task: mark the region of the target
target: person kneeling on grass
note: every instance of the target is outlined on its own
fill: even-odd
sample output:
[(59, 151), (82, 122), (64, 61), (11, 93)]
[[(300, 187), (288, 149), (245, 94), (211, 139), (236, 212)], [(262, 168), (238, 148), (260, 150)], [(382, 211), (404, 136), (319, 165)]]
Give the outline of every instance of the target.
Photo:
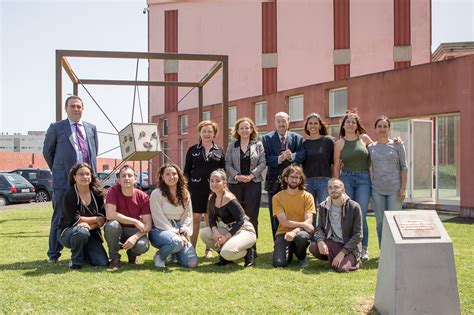
[(150, 197), (150, 206), (154, 225), (149, 234), (150, 243), (159, 250), (154, 257), (154, 263), (156, 267), (161, 268), (165, 267), (166, 260), (171, 255), (175, 255), (179, 264), (183, 267), (195, 268), (198, 263), (196, 252), (189, 239), (193, 232), (193, 228), (192, 205), (185, 178), (179, 167), (174, 164), (165, 164), (160, 169), (157, 175), (158, 181), (158, 187), (152, 193)]
[(323, 260), (328, 260), (332, 268), (338, 272), (347, 272), (357, 270), (360, 265), (360, 246), (362, 238), (362, 218), (361, 209), (358, 203), (352, 200), (344, 193), (344, 185), (342, 181), (338, 179), (333, 178), (328, 181), (328, 189), (329, 197), (318, 206), (319, 215), (318, 222), (314, 237), (315, 241), (311, 243), (310, 252), (317, 258)]
[[(212, 172), (210, 178), (210, 188), (212, 192), (209, 198), (207, 210), (209, 219), (209, 227), (201, 229), (201, 238), (204, 243), (219, 252), (219, 261), (214, 265), (222, 266), (239, 259), (245, 257), (244, 267), (250, 267), (255, 265), (255, 251), (252, 247), (256, 244), (256, 234), (255, 230), (235, 196), (227, 189), (227, 177), (224, 170), (219, 169)], [(219, 219), (226, 227), (218, 227), (217, 222)]]
[(104, 193), (100, 183), (89, 164), (85, 163), (76, 164), (70, 171), (69, 176), (69, 183), (72, 187), (63, 195), (63, 208), (62, 218), (60, 224), (60, 234), (58, 238), (59, 242), (65, 247), (71, 248), (71, 261), (69, 265), (70, 270), (77, 269), (81, 269), (82, 265), (87, 263), (93, 266), (100, 266), (107, 267), (108, 263), (108, 258), (102, 243), (101, 227), (105, 222)]
[(112, 187), (107, 193), (106, 212), (108, 221), (105, 226), (105, 236), (109, 249), (109, 254), (111, 261), (109, 265), (110, 269), (116, 269), (120, 268), (120, 257), (119, 250), (122, 248), (126, 250), (129, 264), (136, 264), (136, 257), (148, 251), (149, 247), (149, 242), (147, 235), (151, 228), (152, 222), (148, 195), (139, 189), (134, 188), (136, 178), (134, 169), (128, 165), (124, 165), (119, 172), (119, 183)]
[(273, 214), (277, 217), (279, 223), (275, 239), (273, 258), (272, 262), (274, 267), (286, 267), (292, 260), (293, 252), (299, 260), (299, 265), (303, 268), (308, 266), (307, 257), (307, 249), (310, 243), (310, 238), (314, 230), (312, 223), (315, 209), (313, 196), (308, 192), (304, 190), (305, 182), (305, 176), (301, 167), (296, 164), (292, 164), (284, 169), (282, 175), (282, 188), (284, 189), (273, 196)]

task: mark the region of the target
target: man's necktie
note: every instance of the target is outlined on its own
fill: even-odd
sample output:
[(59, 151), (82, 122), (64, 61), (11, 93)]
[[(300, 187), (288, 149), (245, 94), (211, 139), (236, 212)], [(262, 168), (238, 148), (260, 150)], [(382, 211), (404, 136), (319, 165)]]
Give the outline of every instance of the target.
[(280, 140), (281, 140), (281, 146), (280, 150), (283, 151), (287, 149), (286, 139), (283, 135)]
[(86, 163), (90, 164), (89, 156), (88, 154), (87, 143), (81, 130), (79, 127), (80, 125), (77, 123), (75, 123), (77, 137), (80, 149), (82, 153), (83, 162)]

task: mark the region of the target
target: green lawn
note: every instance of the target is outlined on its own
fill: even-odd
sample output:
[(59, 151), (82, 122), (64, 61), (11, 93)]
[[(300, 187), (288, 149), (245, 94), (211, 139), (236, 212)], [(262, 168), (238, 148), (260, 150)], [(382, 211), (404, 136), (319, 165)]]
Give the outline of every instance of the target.
[[(117, 272), (111, 272), (100, 268), (86, 267), (79, 271), (69, 272), (67, 266), (70, 251), (65, 249), (60, 264), (50, 266), (46, 262), (47, 240), (51, 210), (49, 204), (21, 209), (0, 210), (0, 286), (1, 292), (0, 313), (155, 313), (159, 312), (174, 313), (279, 313), (356, 314), (370, 310), (373, 303), (376, 282), (378, 249), (376, 245), (375, 222), (373, 217), (369, 217), (371, 260), (359, 271), (347, 274), (337, 274), (329, 270), (326, 264), (310, 257), (310, 266), (302, 270), (295, 264), (285, 269), (274, 269), (271, 264), (272, 245), (267, 209), (262, 209), (257, 264), (254, 268), (244, 269), (242, 264), (220, 267), (211, 266), (212, 261), (201, 260), (200, 265), (196, 270), (185, 270), (174, 265), (164, 270), (155, 269), (152, 261), (154, 249), (139, 258), (139, 266), (126, 266)], [(454, 243), (456, 266), (462, 313), (474, 314), (474, 284), (472, 273), (474, 224), (444, 223)], [(201, 257), (204, 251), (202, 245), (198, 246), (198, 252)]]

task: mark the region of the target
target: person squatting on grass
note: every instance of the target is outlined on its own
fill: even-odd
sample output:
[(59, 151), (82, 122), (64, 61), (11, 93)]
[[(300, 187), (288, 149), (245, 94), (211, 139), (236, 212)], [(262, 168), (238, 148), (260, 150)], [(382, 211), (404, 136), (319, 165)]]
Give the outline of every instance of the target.
[(49, 167), (52, 172), (52, 183), (54, 191), (52, 197), (53, 213), (50, 227), (48, 257), (48, 263), (53, 264), (58, 262), (63, 247), (58, 238), (62, 213), (63, 195), (70, 187), (68, 183), (68, 175), (72, 167), (78, 163), (88, 163), (96, 174), (96, 157), (98, 150), (98, 140), (97, 131), (95, 126), (82, 120), (82, 116), (84, 109), (84, 105), (82, 100), (79, 96), (72, 95), (65, 100), (65, 108), (68, 118), (51, 124), (46, 133), (43, 148), (43, 156)]
[(279, 112), (275, 114), (274, 123), (276, 130), (263, 136), (262, 141), (264, 148), (267, 168), (267, 172), (265, 182), (265, 187), (268, 197), (268, 204), (273, 238), (275, 238), (278, 226), (278, 223), (273, 211), (273, 196), (281, 190), (279, 179), (282, 172), (286, 167), (292, 163), (301, 163), (303, 155), (303, 137), (296, 133), (288, 130), (289, 124), (289, 117), (287, 113), (283, 112)]
[[(219, 261), (214, 265), (226, 265), (232, 261), (237, 260), (245, 256), (244, 267), (250, 267), (255, 265), (255, 253), (252, 249), (256, 242), (256, 234), (255, 230), (235, 196), (227, 189), (227, 177), (223, 168), (212, 172), (210, 178), (210, 188), (212, 192), (208, 202), (208, 207), (209, 227), (206, 227), (201, 230), (201, 238), (204, 243), (219, 252)], [(217, 221), (224, 223), (225, 227), (218, 226)]]
[(111, 261), (109, 266), (112, 270), (120, 268), (120, 257), (119, 250), (122, 248), (127, 251), (128, 261), (131, 264), (136, 264), (136, 257), (148, 251), (149, 247), (149, 241), (146, 234), (151, 230), (152, 222), (148, 195), (142, 191), (134, 187), (136, 180), (135, 171), (131, 166), (125, 165), (119, 171), (119, 183), (112, 187), (107, 194), (106, 208), (107, 222), (105, 226), (105, 236), (109, 249), (109, 254)]
[(360, 265), (360, 245), (362, 238), (362, 213), (359, 204), (351, 199), (345, 192), (343, 181), (333, 178), (328, 181), (328, 187), (329, 197), (318, 206), (318, 222), (314, 236), (315, 241), (311, 242), (310, 251), (316, 258), (323, 260), (328, 260), (332, 268), (338, 272), (347, 272), (357, 270)]
[(105, 222), (104, 194), (101, 183), (95, 175), (91, 166), (86, 163), (79, 163), (72, 168), (69, 174), (69, 183), (72, 187), (64, 194), (63, 198), (62, 217), (60, 223), (60, 233), (58, 239), (63, 246), (71, 249), (71, 260), (69, 264), (69, 269), (81, 269), (82, 265), (87, 264), (106, 267), (108, 266), (108, 258), (105, 250), (102, 244), (103, 243), (101, 229)]
[(273, 266), (278, 267), (286, 267), (292, 260), (293, 252), (299, 260), (299, 265), (303, 268), (309, 265), (306, 259), (307, 249), (310, 243), (310, 238), (314, 231), (313, 222), (313, 216), (315, 213), (315, 208), (313, 196), (308, 192), (304, 190), (305, 186), (305, 176), (301, 167), (294, 163), (283, 170), (282, 177), (282, 188), (284, 189), (273, 196), (273, 213), (277, 218), (279, 223), (275, 240), (273, 256)]
[(154, 255), (154, 263), (156, 267), (161, 268), (165, 267), (166, 260), (171, 255), (175, 255), (179, 264), (183, 267), (195, 268), (199, 262), (194, 248), (189, 239), (193, 232), (193, 219), (191, 198), (187, 188), (187, 183), (185, 178), (178, 166), (174, 164), (164, 164), (157, 173), (158, 183), (158, 187), (152, 193), (150, 197), (150, 205), (153, 222), (153, 227), (149, 234), (149, 238), (152, 245), (160, 250)]
[[(207, 216), (207, 204), (210, 193), (209, 182), (210, 175), (212, 171), (225, 167), (225, 154), (222, 148), (215, 143), (214, 140), (218, 133), (218, 124), (209, 120), (205, 120), (198, 123), (199, 143), (191, 146), (187, 151), (185, 165), (183, 172), (188, 181), (188, 185), (191, 197), (193, 212), (193, 234), (191, 238), (191, 242), (194, 248), (197, 248), (197, 243), (200, 224), (203, 214), (206, 225), (208, 221)], [(205, 251), (205, 258), (209, 259), (212, 258), (212, 252), (208, 246)]]

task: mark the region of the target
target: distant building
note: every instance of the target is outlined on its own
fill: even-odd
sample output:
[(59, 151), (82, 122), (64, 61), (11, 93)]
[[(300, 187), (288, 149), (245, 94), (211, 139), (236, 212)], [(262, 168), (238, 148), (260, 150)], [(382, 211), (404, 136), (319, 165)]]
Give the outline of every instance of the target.
[(28, 131), (28, 135), (23, 135), (19, 133), (10, 134), (2, 132), (0, 135), (0, 152), (29, 152), (38, 153), (42, 152), (44, 139), (46, 133), (43, 131)]
[(468, 55), (474, 54), (474, 42), (455, 42), (441, 43), (432, 55), (432, 60), (433, 62), (451, 59), (463, 56)]

